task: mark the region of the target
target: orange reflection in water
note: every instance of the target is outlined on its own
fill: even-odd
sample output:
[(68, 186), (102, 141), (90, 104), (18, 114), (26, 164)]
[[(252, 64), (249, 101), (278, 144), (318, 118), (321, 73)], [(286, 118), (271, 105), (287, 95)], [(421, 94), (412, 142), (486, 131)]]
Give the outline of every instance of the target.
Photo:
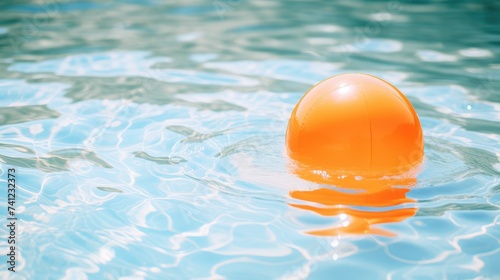
[[(345, 221), (338, 225), (330, 228), (307, 231), (310, 235), (325, 236), (334, 236), (348, 234), (376, 234), (386, 236), (396, 236), (391, 232), (378, 228), (374, 225), (395, 222), (399, 222), (415, 215), (417, 208), (409, 207), (386, 210), (385, 207), (392, 207), (416, 201), (405, 196), (410, 187), (415, 184), (416, 180), (413, 176), (409, 178), (397, 178), (357, 179), (351, 176), (343, 176), (333, 179), (308, 172), (295, 170), (299, 177), (318, 183), (333, 185), (340, 189), (321, 188), (313, 190), (298, 190), (289, 192), (291, 197), (306, 202), (312, 202), (317, 205), (292, 203), (288, 204), (296, 208), (312, 211), (323, 216), (339, 216), (345, 218)], [(355, 207), (380, 207), (380, 210), (360, 210)], [(354, 189), (358, 192), (345, 192), (341, 189)]]

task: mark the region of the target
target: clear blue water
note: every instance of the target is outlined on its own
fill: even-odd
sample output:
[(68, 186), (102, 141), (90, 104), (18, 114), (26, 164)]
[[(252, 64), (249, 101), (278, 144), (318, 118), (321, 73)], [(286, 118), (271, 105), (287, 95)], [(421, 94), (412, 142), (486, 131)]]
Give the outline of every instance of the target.
[[(498, 1), (277, 1), (249, 0), (181, 1), (152, 1), (78, 2), (48, 0), (42, 3), (33, 1), (3, 1), (0, 6), (0, 185), (6, 190), (8, 168), (17, 168), (17, 273), (7, 271), (7, 227), (0, 228), (1, 253), (0, 279), (455, 279), (498, 279), (500, 275), (500, 94), (500, 6)], [(291, 111), (303, 94), (314, 84), (329, 76), (347, 72), (364, 72), (384, 78), (405, 92), (420, 116), (425, 136), (425, 161), (416, 183), (405, 195), (406, 200), (388, 207), (364, 207), (368, 214), (391, 210), (416, 209), (416, 214), (374, 226), (394, 236), (370, 233), (315, 236), (306, 232), (348, 223), (353, 218), (348, 215), (323, 216), (289, 204), (306, 202), (290, 198), (290, 191), (315, 189), (321, 186), (300, 179), (288, 171), (283, 138)], [(2, 225), (6, 223), (6, 195), (0, 195)]]

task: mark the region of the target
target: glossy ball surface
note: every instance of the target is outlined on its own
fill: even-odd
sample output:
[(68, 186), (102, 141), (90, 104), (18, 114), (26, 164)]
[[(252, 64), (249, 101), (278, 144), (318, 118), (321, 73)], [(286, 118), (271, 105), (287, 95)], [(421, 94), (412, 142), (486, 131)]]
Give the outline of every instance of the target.
[(286, 135), (286, 145), (288, 155), (297, 162), (314, 169), (341, 172), (352, 172), (361, 174), (382, 175), (400, 174), (419, 164), (423, 157), (423, 135), (419, 119), (413, 107), (407, 98), (394, 86), (383, 80), (373, 76), (362, 74), (342, 74), (327, 79), (312, 87), (303, 97), (296, 106), (290, 118)]

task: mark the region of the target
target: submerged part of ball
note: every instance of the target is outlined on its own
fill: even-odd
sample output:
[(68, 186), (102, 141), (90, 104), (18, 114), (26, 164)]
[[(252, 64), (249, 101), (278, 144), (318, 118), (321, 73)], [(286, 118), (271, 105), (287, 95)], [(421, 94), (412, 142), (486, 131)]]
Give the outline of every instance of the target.
[(298, 163), (313, 169), (331, 171), (340, 173), (345, 172), (360, 174), (381, 175), (392, 175), (404, 173), (416, 166), (423, 160), (423, 136), (420, 122), (416, 113), (410, 102), (397, 88), (385, 81), (373, 76), (362, 74), (343, 74), (329, 78), (312, 87), (302, 98), (293, 110), (288, 126), (286, 136), (287, 154)]

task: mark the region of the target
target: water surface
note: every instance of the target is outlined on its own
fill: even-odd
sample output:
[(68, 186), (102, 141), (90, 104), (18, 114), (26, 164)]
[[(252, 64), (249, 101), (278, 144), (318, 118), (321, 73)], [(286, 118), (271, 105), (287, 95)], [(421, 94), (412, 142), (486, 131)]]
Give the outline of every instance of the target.
[[(500, 275), (500, 193), (499, 161), (500, 79), (500, 7), (497, 1), (266, 1), (250, 0), (182, 1), (182, 5), (164, 1), (73, 1), (30, 1), (6, 1), (0, 4), (0, 169), (2, 184), (6, 184), (7, 168), (15, 167), (18, 175), (17, 210), (19, 220), (17, 273), (8, 273), (5, 261), (0, 264), (1, 279), (332, 279), (493, 279)], [(410, 99), (420, 117), (425, 137), (425, 161), (414, 185), (399, 187), (387, 202), (382, 193), (368, 199), (373, 203), (359, 205), (341, 188), (303, 181), (288, 170), (283, 138), (292, 108), (310, 87), (328, 76), (348, 72), (360, 72), (376, 75), (396, 85)], [(322, 215), (313, 208), (326, 205), (289, 196), (291, 191), (311, 191), (325, 186), (336, 192), (334, 204), (350, 209)], [(374, 232), (341, 232), (321, 237), (310, 232), (333, 227), (342, 228), (384, 213), (400, 213), (374, 226)], [(2, 226), (0, 244), (6, 249), (7, 231)]]

